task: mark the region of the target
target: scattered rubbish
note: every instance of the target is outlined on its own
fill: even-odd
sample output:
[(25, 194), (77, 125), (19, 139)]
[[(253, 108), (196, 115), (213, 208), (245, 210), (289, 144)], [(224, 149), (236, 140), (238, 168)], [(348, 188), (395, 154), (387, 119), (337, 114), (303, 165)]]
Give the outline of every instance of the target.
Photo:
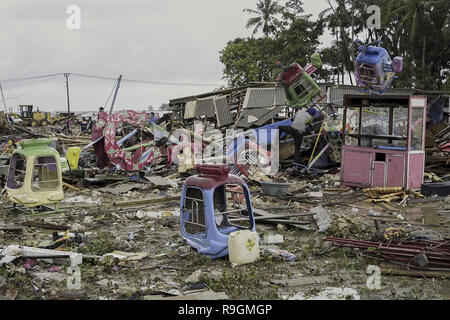
[(270, 233), (271, 234), (265, 234), (264, 237), (264, 244), (279, 244), (284, 243), (284, 240), (283, 235), (278, 234), (274, 234)]
[(132, 190), (138, 189), (142, 186), (141, 185), (133, 183), (128, 183), (126, 184), (120, 184), (113, 187), (105, 187), (99, 190), (118, 196), (118, 195), (126, 193)]
[(271, 283), (281, 285), (287, 288), (294, 287), (308, 286), (313, 285), (317, 285), (324, 284), (332, 282), (332, 281), (329, 276), (309, 277), (302, 276), (300, 277), (291, 279), (279, 280), (272, 280), (270, 281)]
[(198, 293), (185, 294), (178, 296), (174, 296), (168, 297), (160, 295), (150, 295), (144, 296), (145, 301), (146, 300), (205, 300), (203, 301), (212, 300), (225, 300), (229, 299), (227, 294), (223, 292), (215, 293), (217, 292), (209, 291), (206, 291)]
[[(400, 243), (393, 240), (387, 243), (374, 242), (359, 240), (352, 240), (328, 237), (324, 240), (331, 242), (335, 246), (351, 248), (357, 248), (363, 250), (365, 256), (384, 260), (390, 262), (395, 262), (406, 267), (415, 268), (411, 263), (416, 261), (420, 265), (426, 263), (425, 265), (436, 268), (446, 268), (450, 267), (450, 241), (426, 241), (422, 240), (412, 241), (404, 241)], [(426, 253), (426, 257), (422, 256)]]
[(148, 181), (155, 185), (160, 186), (170, 186), (176, 188), (178, 188), (178, 184), (174, 181), (170, 179), (159, 177), (161, 176), (152, 176), (150, 177), (145, 177)]
[(321, 192), (309, 192), (308, 195), (309, 197), (318, 198), (323, 198), (323, 193)]
[(80, 195), (78, 196), (72, 197), (62, 200), (62, 203), (75, 204), (75, 203), (92, 204), (98, 204), (102, 202), (99, 200), (94, 201), (92, 198), (87, 198)]
[(64, 251), (50, 250), (23, 246), (15, 245), (10, 245), (1, 251), (0, 255), (4, 257), (0, 260), (0, 266), (5, 263), (9, 263), (20, 257), (25, 258), (31, 258), (35, 259), (44, 258), (69, 258), (72, 265), (78, 265), (82, 263), (83, 259), (83, 254)]
[(146, 212), (142, 210), (138, 210), (136, 213), (135, 217), (140, 220), (149, 219), (155, 219), (163, 217), (166, 217), (179, 216), (179, 212), (177, 211), (173, 211), (151, 212)]
[(435, 182), (433, 183), (426, 183), (422, 184), (420, 193), (427, 197), (435, 195), (439, 196), (443, 196), (445, 197), (450, 195), (450, 182)]
[(282, 258), (289, 262), (293, 262), (297, 259), (296, 255), (293, 254), (285, 250), (275, 249), (267, 248), (269, 249), (264, 249), (263, 251), (268, 253), (272, 255), (273, 256)]
[(190, 275), (185, 281), (187, 283), (195, 283), (200, 281), (202, 277), (202, 270), (200, 269)]
[(307, 294), (303, 292), (298, 293), (290, 297), (286, 296), (285, 299), (290, 300), (360, 300), (360, 296), (356, 290), (351, 288), (341, 288), (327, 287), (314, 294)]
[(368, 215), (371, 216), (381, 216), (381, 213), (371, 209), (368, 211)]
[(112, 257), (121, 260), (132, 261), (136, 261), (141, 260), (145, 258), (149, 255), (147, 252), (131, 252), (133, 253), (127, 252), (119, 251), (116, 251), (103, 255), (103, 259), (106, 257)]
[(321, 206), (317, 206), (319, 207), (315, 207), (310, 210), (311, 213), (314, 213), (313, 217), (319, 229), (319, 232), (323, 233), (323, 232), (327, 231), (330, 227), (332, 223), (332, 218), (330, 214), (326, 212), (326, 210)]
[(85, 225), (89, 225), (93, 223), (94, 221), (94, 219), (92, 217), (88, 216), (86, 216), (83, 221), (84, 226)]
[(260, 182), (263, 191), (269, 195), (274, 196), (283, 196), (287, 194), (290, 185), (289, 183), (285, 183), (265, 182)]
[(180, 199), (180, 195), (175, 195), (171, 196), (154, 198), (131, 200), (120, 201), (114, 202), (114, 205), (118, 207), (130, 207), (143, 206), (158, 203), (174, 201), (178, 201)]

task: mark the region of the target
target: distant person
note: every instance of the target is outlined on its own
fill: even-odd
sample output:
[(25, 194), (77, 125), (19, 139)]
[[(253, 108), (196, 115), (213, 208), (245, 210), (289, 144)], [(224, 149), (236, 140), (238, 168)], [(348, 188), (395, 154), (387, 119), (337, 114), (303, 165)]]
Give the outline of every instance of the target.
[(105, 112), (103, 107), (101, 107), (99, 108), (98, 119), (100, 119), (100, 115), (104, 114), (102, 113), (107, 113)]
[(156, 117), (154, 112), (150, 112), (150, 114), (148, 122), (149, 124), (154, 123), (156, 123), (158, 119)]

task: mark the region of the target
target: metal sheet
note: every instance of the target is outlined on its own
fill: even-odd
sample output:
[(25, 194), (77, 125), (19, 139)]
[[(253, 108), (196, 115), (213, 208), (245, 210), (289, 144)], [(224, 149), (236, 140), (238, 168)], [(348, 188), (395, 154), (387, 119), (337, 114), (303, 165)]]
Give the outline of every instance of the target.
[(263, 108), (270, 107), (275, 105), (275, 88), (248, 88), (243, 105), (243, 109), (250, 108)]
[[(349, 94), (360, 94), (363, 92), (363, 88), (358, 86), (344, 85), (322, 85), (324, 84), (318, 86), (322, 89), (322, 93), (329, 93), (328, 101), (339, 105), (343, 105), (343, 99), (344, 95)], [(408, 89), (404, 89), (388, 88), (385, 93), (387, 95), (412, 95), (413, 91)]]
[(215, 116), (214, 107), (214, 95), (213, 97), (209, 97), (204, 99), (198, 99), (197, 102), (197, 111), (195, 116), (198, 117), (205, 116), (209, 117), (213, 117)]
[(214, 98), (214, 108), (217, 121), (218, 127), (222, 127), (229, 124), (233, 123), (233, 119), (230, 108), (226, 96), (218, 96)]
[(195, 101), (188, 101), (186, 104), (185, 110), (184, 119), (191, 119), (195, 117), (195, 113), (197, 108), (197, 101), (193, 100)]
[(236, 127), (244, 128), (248, 128), (252, 126), (262, 126), (265, 122), (269, 120), (283, 109), (282, 105), (281, 107), (256, 108), (248, 108), (243, 110), (237, 123)]
[(278, 106), (285, 106), (287, 101), (285, 88), (281, 86), (277, 86), (275, 89), (275, 105)]
[(284, 106), (278, 106), (280, 107), (276, 107), (262, 117), (260, 119), (256, 124), (258, 126), (262, 126), (276, 115), (283, 110)]

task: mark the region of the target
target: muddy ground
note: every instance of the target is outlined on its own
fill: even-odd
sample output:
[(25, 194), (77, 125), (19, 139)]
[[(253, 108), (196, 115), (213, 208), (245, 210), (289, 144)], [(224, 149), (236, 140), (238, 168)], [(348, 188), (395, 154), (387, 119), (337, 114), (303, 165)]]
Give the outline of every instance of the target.
[[(67, 240), (56, 249), (82, 253), (86, 255), (81, 266), (81, 288), (67, 289), (69, 262), (62, 259), (49, 259), (29, 260), (21, 258), (0, 267), (0, 299), (7, 299), (218, 299), (450, 299), (450, 278), (444, 277), (392, 275), (382, 274), (380, 290), (369, 290), (367, 286), (368, 275), (366, 271), (369, 265), (380, 265), (380, 262), (360, 257), (354, 249), (335, 248), (323, 240), (326, 235), (369, 240), (375, 235), (374, 219), (379, 221), (381, 228), (400, 227), (414, 234), (439, 240), (449, 237), (450, 205), (445, 201), (401, 205), (397, 202), (381, 205), (368, 203), (360, 190), (324, 191), (325, 186), (333, 186), (332, 180), (340, 179), (336, 176), (299, 181), (285, 198), (265, 196), (256, 185), (252, 187), (253, 207), (275, 214), (308, 212), (311, 207), (322, 205), (333, 218), (333, 224), (324, 234), (314, 230), (309, 231), (290, 226), (257, 222), (257, 231), (261, 238), (270, 233), (283, 235), (283, 243), (274, 245), (261, 244), (261, 249), (284, 249), (296, 256), (296, 261), (289, 262), (279, 256), (263, 253), (257, 262), (242, 266), (232, 267), (228, 257), (212, 260), (199, 254), (190, 248), (180, 234), (178, 201), (169, 201), (147, 206), (120, 208), (113, 206), (114, 201), (169, 196), (180, 193), (180, 187), (161, 188), (146, 184), (141, 190), (115, 195), (103, 191), (79, 187), (81, 191), (67, 190), (65, 198), (84, 202), (65, 202), (60, 205), (66, 212), (34, 217), (11, 208), (4, 200), (0, 222), (0, 226), (20, 226), (23, 227), (0, 232), (0, 248), (15, 244), (34, 247), (42, 247), (54, 244), (51, 233), (64, 231), (22, 225), (26, 220), (70, 226), (70, 233), (77, 231), (80, 237)], [(132, 261), (100, 257), (115, 251), (145, 253)], [(377, 211), (378, 216), (369, 216), (369, 210)], [(316, 229), (314, 221), (310, 221), (312, 229)], [(315, 191), (320, 193), (311, 195)]]

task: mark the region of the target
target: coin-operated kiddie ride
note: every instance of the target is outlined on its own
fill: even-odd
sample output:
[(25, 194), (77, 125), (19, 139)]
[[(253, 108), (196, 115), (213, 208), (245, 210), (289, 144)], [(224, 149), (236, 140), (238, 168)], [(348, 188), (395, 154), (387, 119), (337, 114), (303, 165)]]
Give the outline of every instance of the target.
[(362, 43), (358, 38), (355, 42), (358, 46), (358, 55), (355, 62), (355, 77), (358, 84), (359, 85), (365, 88), (365, 92), (371, 94), (383, 94), (396, 77), (395, 74), (401, 72), (403, 68), (403, 57), (395, 57), (392, 60), (386, 49), (376, 46), (382, 43), (380, 40), (367, 44)]
[(183, 186), (180, 203), (180, 213), (181, 233), (189, 245), (193, 247), (200, 253), (214, 259), (229, 255), (228, 241), (230, 234), (241, 230), (248, 230), (252, 232), (256, 230), (249, 189), (244, 180), (237, 176), (229, 174), (229, 168), (225, 165), (197, 165), (195, 169), (201, 173), (188, 178)]
[(307, 65), (304, 69), (296, 62), (293, 63), (287, 67), (285, 67), (279, 62), (276, 64), (283, 69), (277, 79), (285, 88), (288, 106), (296, 108), (307, 107), (316, 96), (320, 95), (321, 91), (320, 87), (318, 86), (311, 76), (316, 70), (322, 68), (322, 61), (318, 53), (314, 53), (311, 57), (311, 63)]
[[(9, 201), (13, 202), (15, 207), (22, 209), (21, 206), (28, 208), (31, 213), (35, 215), (35, 209), (51, 210), (38, 213), (45, 214), (58, 212), (57, 204), (64, 199), (61, 164), (60, 157), (57, 151), (49, 146), (52, 142), (49, 138), (24, 140), (20, 141), (20, 147), (13, 154), (11, 158), (9, 172), (5, 188), (2, 193)], [(55, 208), (47, 207), (54, 204)]]

